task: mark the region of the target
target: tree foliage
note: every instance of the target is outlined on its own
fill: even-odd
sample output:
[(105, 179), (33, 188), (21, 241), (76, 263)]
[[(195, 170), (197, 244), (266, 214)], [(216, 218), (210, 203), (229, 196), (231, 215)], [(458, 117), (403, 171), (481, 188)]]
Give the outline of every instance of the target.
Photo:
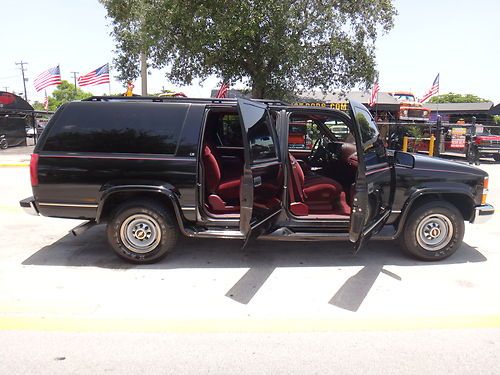
[(472, 94), (460, 94), (449, 92), (450, 93), (433, 96), (429, 101), (431, 103), (468, 103), (485, 102), (490, 101), (482, 98)]
[[(93, 95), (92, 93), (83, 91), (83, 90), (77, 87), (75, 92), (75, 86), (64, 79), (61, 84), (53, 91), (52, 95), (48, 95), (49, 101), (49, 111), (54, 111), (60, 106), (65, 103), (75, 100), (79, 100), (87, 98)], [(43, 103), (37, 101), (33, 105), (34, 109), (42, 111), (45, 110)]]
[(100, 0), (106, 8), (113, 27), (113, 34), (117, 43), (117, 56), (115, 60), (121, 79), (126, 80), (137, 78), (139, 71), (139, 53), (146, 53), (152, 66), (156, 68), (170, 67), (168, 77), (173, 83), (190, 84), (195, 77), (203, 79), (213, 74), (217, 75), (223, 81), (242, 81), (251, 88), (253, 97), (282, 97), (303, 89), (320, 88), (324, 91), (349, 88), (358, 83), (368, 85), (375, 78), (375, 41), (380, 34), (391, 30), (396, 12), (391, 0), (287, 0), (281, 1), (251, 0)]

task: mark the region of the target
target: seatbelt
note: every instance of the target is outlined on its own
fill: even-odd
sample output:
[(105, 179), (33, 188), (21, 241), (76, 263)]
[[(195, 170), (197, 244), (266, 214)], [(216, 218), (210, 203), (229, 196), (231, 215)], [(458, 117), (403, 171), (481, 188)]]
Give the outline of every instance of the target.
[(294, 171), (294, 168), (298, 168), (298, 166), (296, 164), (298, 163), (296, 159), (294, 158), (290, 160), (291, 162), (292, 172), (293, 178), (295, 182), (295, 186), (293, 186), (297, 188), (297, 193), (299, 197), (301, 202), (303, 202), (305, 201), (301, 187), (301, 184), (299, 179), (298, 178), (298, 177)]

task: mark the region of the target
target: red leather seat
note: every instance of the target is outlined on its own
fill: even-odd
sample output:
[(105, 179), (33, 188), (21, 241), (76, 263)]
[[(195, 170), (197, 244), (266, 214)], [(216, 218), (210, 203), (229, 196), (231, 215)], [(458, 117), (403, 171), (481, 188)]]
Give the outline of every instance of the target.
[(239, 212), (239, 194), (241, 182), (241, 178), (222, 180), (221, 175), (220, 165), (211, 147), (206, 143), (203, 148), (203, 160), (205, 183), (205, 191), (208, 204), (211, 211), (215, 213), (235, 213)]
[(291, 154), (289, 155), (292, 169), (291, 183), (293, 188), (291, 194), (291, 201), (290, 209), (295, 215), (302, 216), (306, 216), (309, 214), (326, 214), (346, 211), (349, 207), (344, 207), (343, 202), (345, 202), (345, 193), (343, 192), (341, 184), (334, 180), (323, 176), (311, 173), (305, 175), (300, 165)]

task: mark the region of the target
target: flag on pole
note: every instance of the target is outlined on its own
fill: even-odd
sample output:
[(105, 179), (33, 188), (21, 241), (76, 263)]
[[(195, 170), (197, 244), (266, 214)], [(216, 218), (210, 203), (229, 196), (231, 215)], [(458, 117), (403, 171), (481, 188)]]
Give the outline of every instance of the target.
[(109, 74), (109, 64), (106, 64), (78, 78), (78, 85), (81, 86), (98, 85), (108, 83), (110, 83)]
[(420, 100), (419, 102), (422, 103), (429, 99), (431, 97), (439, 92), (439, 78), (440, 74), (438, 73), (433, 83), (431, 88), (428, 91)]
[(60, 69), (59, 65), (49, 69), (45, 71), (35, 78), (34, 82), (34, 86), (36, 91), (40, 91), (45, 88), (52, 85), (57, 85), (61, 84), (61, 80)]
[(43, 104), (44, 106), (44, 108), (47, 112), (48, 110), (49, 105), (49, 101), (46, 90), (45, 92), (45, 96)]
[(371, 107), (375, 106), (378, 94), (380, 87), (378, 81), (379, 80), (376, 80), (372, 88), (369, 105)]
[(217, 93), (216, 98), (226, 98), (229, 89), (229, 85), (228, 84), (223, 82), (220, 88)]

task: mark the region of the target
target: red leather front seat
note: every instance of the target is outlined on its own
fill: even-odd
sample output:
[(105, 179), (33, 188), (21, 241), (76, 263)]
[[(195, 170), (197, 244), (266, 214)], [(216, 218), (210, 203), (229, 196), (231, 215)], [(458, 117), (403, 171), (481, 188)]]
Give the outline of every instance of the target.
[(232, 213), (239, 212), (239, 194), (241, 181), (240, 178), (223, 180), (221, 178), (220, 164), (217, 159), (210, 145), (205, 144), (203, 148), (203, 160), (205, 183), (205, 191), (208, 204), (211, 211), (215, 213)]
[(332, 213), (337, 211), (339, 201), (345, 196), (341, 184), (334, 180), (320, 175), (312, 174), (305, 175), (300, 165), (291, 154), (289, 155), (292, 169), (292, 184), (294, 192), (291, 206), (290, 206), (292, 213), (301, 216), (311, 214)]

